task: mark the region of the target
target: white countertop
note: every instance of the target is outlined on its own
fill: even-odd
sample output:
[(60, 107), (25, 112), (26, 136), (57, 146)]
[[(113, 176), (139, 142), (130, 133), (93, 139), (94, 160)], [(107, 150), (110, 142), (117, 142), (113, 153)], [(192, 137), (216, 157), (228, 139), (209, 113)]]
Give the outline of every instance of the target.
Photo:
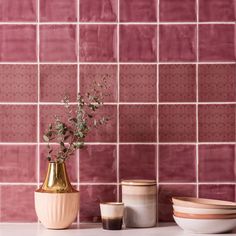
[[(118, 236), (177, 236), (189, 236), (194, 235), (201, 236), (201, 234), (190, 234), (185, 232), (178, 227), (172, 224), (162, 224), (158, 227), (152, 228), (125, 229), (118, 231), (113, 231), (103, 230), (100, 224), (87, 224), (73, 225), (70, 229), (64, 230), (49, 230), (44, 228), (41, 224), (33, 223), (24, 224), (14, 223), (0, 223), (0, 236), (113, 236), (111, 235)], [(217, 236), (221, 235), (236, 236), (236, 229), (234, 233), (222, 234), (217, 234)]]

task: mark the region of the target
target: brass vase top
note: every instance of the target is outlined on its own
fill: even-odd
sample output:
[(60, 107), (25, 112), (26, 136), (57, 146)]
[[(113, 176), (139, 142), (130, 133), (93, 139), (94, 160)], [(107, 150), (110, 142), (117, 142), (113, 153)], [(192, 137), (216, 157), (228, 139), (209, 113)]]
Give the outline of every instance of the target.
[(69, 180), (68, 175), (66, 170), (66, 166), (64, 162), (61, 163), (57, 162), (49, 162), (46, 177), (43, 183), (43, 184), (40, 188), (36, 190), (36, 192), (55, 193), (68, 193), (79, 192), (73, 188)]

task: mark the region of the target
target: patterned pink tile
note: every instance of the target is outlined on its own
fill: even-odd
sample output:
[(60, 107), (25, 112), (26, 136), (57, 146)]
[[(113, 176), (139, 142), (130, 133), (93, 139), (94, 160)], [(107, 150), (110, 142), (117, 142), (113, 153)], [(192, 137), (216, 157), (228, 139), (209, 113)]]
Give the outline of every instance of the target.
[(156, 180), (156, 146), (154, 145), (120, 145), (120, 156), (119, 163), (120, 181), (124, 180), (125, 179), (151, 179)]
[(157, 21), (157, 14), (156, 9), (157, 1), (155, 0), (120, 0), (120, 21), (123, 22), (153, 22)]
[(41, 25), (40, 28), (40, 60), (43, 62), (76, 62), (77, 60), (76, 37), (76, 26), (74, 25)]
[(199, 0), (199, 20), (202, 21), (235, 21), (236, 19), (236, 14), (235, 10), (236, 8), (236, 4), (235, 0)]
[(235, 106), (233, 105), (199, 105), (199, 119), (198, 117), (199, 125), (199, 141), (202, 142), (226, 142), (235, 141)]
[(80, 165), (80, 183), (82, 182), (86, 182), (90, 183), (94, 182), (99, 183), (106, 183), (116, 182), (117, 180), (116, 171), (117, 173), (117, 166), (116, 145), (88, 145), (88, 146), (81, 150), (80, 149), (80, 154), (79, 158), (80, 162), (79, 167)]
[(152, 25), (121, 25), (120, 28), (120, 61), (125, 62), (155, 62), (157, 59), (157, 43), (156, 26)]
[(117, 199), (117, 189), (116, 185), (90, 185), (88, 186), (80, 186), (80, 222), (99, 222), (101, 221), (100, 210), (99, 206), (100, 202), (105, 202), (116, 201)]
[(221, 182), (234, 181), (236, 178), (235, 173), (235, 169), (234, 165), (235, 161), (235, 146), (233, 145), (200, 145), (199, 148), (199, 181), (204, 182)]
[(156, 142), (157, 118), (157, 113), (156, 106), (154, 105), (121, 105), (120, 108), (120, 123), (119, 128), (120, 138), (120, 142)]
[[(78, 180), (77, 175), (78, 177), (78, 171), (79, 161), (77, 157), (76, 153), (70, 157), (66, 162), (66, 166), (68, 175), (71, 182), (77, 182)], [(45, 177), (46, 177), (47, 168), (48, 168), (47, 153), (47, 149), (46, 145), (40, 145), (40, 182), (43, 182)], [(57, 145), (52, 145), (53, 150), (56, 152), (57, 152), (59, 146)]]
[(36, 62), (36, 26), (34, 25), (0, 25), (0, 61), (9, 62)]
[(80, 21), (91, 22), (113, 22), (117, 21), (118, 1), (116, 0), (95, 0), (97, 1), (91, 0), (80, 0)]
[(36, 182), (37, 180), (37, 171), (36, 146), (34, 145), (27, 146), (23, 145), (0, 145), (0, 154), (1, 152), (0, 159), (1, 164), (0, 169), (0, 182)]
[(208, 185), (199, 185), (199, 197), (204, 198), (214, 199), (221, 200), (231, 201), (235, 201), (235, 185), (224, 185), (226, 184), (218, 185), (210, 185), (206, 184)]
[(0, 118), (1, 122), (0, 137), (0, 142), (34, 142), (36, 141), (36, 137), (37, 127), (36, 128), (37, 120), (37, 106), (31, 105), (0, 105)]
[(235, 61), (236, 57), (236, 53), (234, 44), (235, 42), (235, 27), (234, 25), (220, 24), (212, 24), (210, 25), (200, 25), (199, 28), (199, 60), (202, 61)]
[(123, 102), (156, 102), (157, 100), (157, 70), (156, 65), (121, 65), (120, 68), (120, 101)]
[(196, 0), (160, 0), (160, 21), (169, 22), (191, 22), (196, 21)]
[(159, 68), (159, 101), (162, 102), (195, 102), (196, 100), (196, 67), (195, 65), (191, 65), (183, 64), (181, 65), (178, 64), (174, 65), (160, 65)]
[(77, 10), (77, 1), (75, 0), (59, 0), (61, 1), (55, 0), (40, 0), (40, 21), (46, 22), (48, 21), (52, 21), (56, 22), (61, 21), (61, 22), (72, 21), (76, 21), (77, 19), (76, 14), (77, 16), (76, 8)]
[(112, 62), (116, 61), (117, 57), (117, 48), (116, 50), (117, 45), (116, 38), (117, 38), (116, 27), (115, 25), (80, 25), (80, 46), (79, 44), (80, 50), (79, 54), (80, 56), (80, 61), (85, 62)]
[(108, 87), (105, 93), (110, 94), (104, 98), (104, 102), (117, 102), (117, 65), (107, 65), (91, 64), (89, 65), (80, 65), (80, 92), (83, 94), (91, 90), (91, 87), (94, 81), (98, 81), (97, 82), (101, 81), (104, 76), (107, 76), (107, 85)]
[(159, 148), (159, 181), (162, 182), (192, 182), (196, 181), (196, 147), (193, 145), (160, 145)]
[(16, 21), (25, 22), (32, 21), (36, 21), (36, 0), (22, 0), (18, 1), (12, 0), (1, 0), (0, 3), (0, 21), (5, 21), (3, 22), (11, 21), (18, 22)]
[(196, 197), (196, 185), (188, 184), (190, 185), (175, 184), (177, 185), (160, 185), (159, 190), (158, 204), (159, 210), (159, 220), (160, 222), (173, 221), (173, 216), (172, 218), (173, 212), (171, 198), (174, 197), (184, 197), (182, 196), (191, 197)]
[(206, 65), (199, 65), (199, 73), (198, 77), (199, 85), (199, 101), (202, 102), (231, 102), (236, 101), (236, 65), (231, 64), (225, 65), (227, 64), (208, 64)]
[(185, 62), (190, 61), (195, 61), (196, 59), (196, 25), (160, 25), (160, 61), (167, 61), (165, 62), (173, 61), (181, 61)]
[(3, 102), (37, 102), (37, 65), (0, 65), (0, 101)]
[(37, 187), (36, 185), (34, 186), (26, 186), (22, 185), (20, 186), (0, 186), (0, 197), (1, 201), (0, 210), (1, 214), (0, 215), (0, 222), (36, 222), (37, 220), (36, 214), (34, 208), (34, 191)]
[(196, 109), (195, 105), (160, 105), (159, 108), (159, 138), (160, 142), (195, 142), (196, 140)]
[(70, 101), (76, 101), (77, 87), (77, 66), (75, 65), (61, 65), (57, 64), (59, 65), (40, 65), (40, 101), (43, 102), (60, 102), (66, 94), (70, 96)]

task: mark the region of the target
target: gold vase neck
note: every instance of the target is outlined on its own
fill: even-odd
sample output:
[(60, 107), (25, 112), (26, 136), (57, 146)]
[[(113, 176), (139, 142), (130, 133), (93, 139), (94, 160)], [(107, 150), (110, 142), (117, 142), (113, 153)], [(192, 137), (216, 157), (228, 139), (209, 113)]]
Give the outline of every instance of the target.
[(57, 162), (49, 162), (46, 177), (44, 181), (42, 186), (36, 191), (38, 192), (57, 193), (66, 193), (77, 192), (72, 186), (69, 180), (68, 175), (66, 170), (66, 166), (64, 162), (61, 163)]

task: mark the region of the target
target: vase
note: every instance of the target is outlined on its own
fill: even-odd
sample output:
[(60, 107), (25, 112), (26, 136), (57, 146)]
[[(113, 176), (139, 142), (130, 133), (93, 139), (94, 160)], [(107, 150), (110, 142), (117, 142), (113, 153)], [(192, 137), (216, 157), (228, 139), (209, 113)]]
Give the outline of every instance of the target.
[(47, 174), (42, 186), (35, 191), (35, 207), (36, 213), (40, 222), (47, 228), (52, 229), (64, 229), (69, 227), (73, 223), (77, 216), (79, 208), (79, 192), (73, 188), (69, 180), (68, 175), (66, 170), (66, 166), (64, 162), (61, 163), (57, 162), (49, 162), (48, 167)]

